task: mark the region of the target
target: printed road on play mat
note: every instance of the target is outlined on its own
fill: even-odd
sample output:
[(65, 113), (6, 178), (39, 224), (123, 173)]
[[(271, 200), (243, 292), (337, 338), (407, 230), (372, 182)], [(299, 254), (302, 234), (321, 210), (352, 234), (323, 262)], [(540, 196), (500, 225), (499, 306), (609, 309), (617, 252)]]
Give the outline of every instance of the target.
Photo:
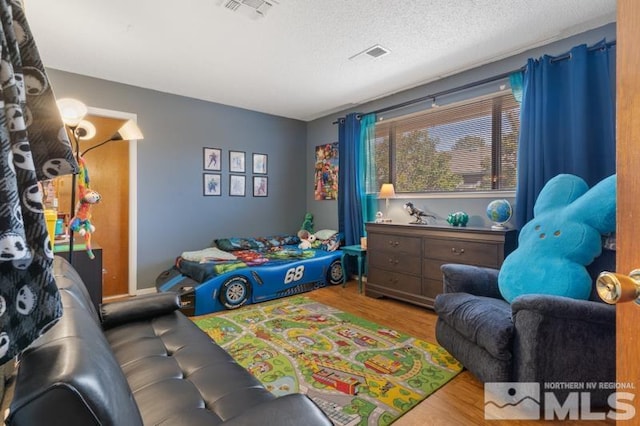
[(462, 370), (462, 366), (440, 346), (426, 342), (314, 301), (304, 296), (297, 296), (194, 319), (195, 323), (231, 354), (237, 362), (247, 369), (276, 396), (297, 392), (306, 394), (338, 425), (388, 425), (446, 383)]

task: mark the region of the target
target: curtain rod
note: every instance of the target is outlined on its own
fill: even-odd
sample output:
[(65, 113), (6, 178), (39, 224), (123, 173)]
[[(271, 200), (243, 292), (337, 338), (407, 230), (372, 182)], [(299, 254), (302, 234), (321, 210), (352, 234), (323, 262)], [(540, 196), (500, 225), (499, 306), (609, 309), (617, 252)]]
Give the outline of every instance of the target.
[[(378, 114), (401, 108), (453, 93), (489, 83), (509, 77), (512, 73), (525, 70), (526, 66), (507, 72), (456, 87), (417, 98), (372, 111), (368, 113), (358, 115), (357, 118), (371, 113)], [(565, 54), (552, 59), (553, 62), (570, 59), (571, 55), (569, 52)], [(604, 48), (600, 45), (588, 47), (588, 52)], [(616, 44), (616, 40), (606, 43), (604, 47), (608, 48)], [(331, 124), (337, 124), (345, 117), (340, 117)]]
[[(492, 82), (508, 77), (511, 73), (524, 70), (524, 66), (522, 68), (507, 72), (463, 85), (417, 98), (413, 99), (369, 112), (370, 113), (359, 114), (358, 117), (373, 113), (378, 114), (401, 108), (426, 101), (435, 98), (443, 96), (451, 93), (460, 91)], [(340, 120), (344, 119), (344, 117), (340, 117), (331, 124), (338, 124)]]

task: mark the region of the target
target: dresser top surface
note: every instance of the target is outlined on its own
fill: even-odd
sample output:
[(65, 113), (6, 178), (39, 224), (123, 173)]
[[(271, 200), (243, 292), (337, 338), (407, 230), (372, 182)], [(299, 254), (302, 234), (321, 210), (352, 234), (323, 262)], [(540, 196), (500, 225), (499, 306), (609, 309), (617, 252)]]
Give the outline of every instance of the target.
[(495, 230), (490, 227), (480, 227), (464, 226), (464, 227), (439, 224), (417, 224), (385, 223), (366, 222), (367, 229), (384, 230), (392, 232), (395, 230), (412, 231), (425, 231), (432, 230), (436, 231), (471, 232), (482, 232), (499, 234), (503, 234), (509, 232), (515, 232), (514, 229)]

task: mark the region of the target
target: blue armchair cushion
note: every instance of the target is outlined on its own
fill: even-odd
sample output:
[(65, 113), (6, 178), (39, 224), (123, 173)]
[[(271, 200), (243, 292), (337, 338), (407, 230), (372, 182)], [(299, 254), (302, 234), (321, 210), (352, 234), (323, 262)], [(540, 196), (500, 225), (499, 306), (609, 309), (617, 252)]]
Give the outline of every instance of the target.
[(481, 347), (497, 359), (510, 360), (514, 328), (511, 315), (511, 306), (503, 300), (491, 297), (477, 296), (466, 293), (444, 293), (436, 297), (434, 308), (440, 319), (458, 332), (471, 342)]
[(534, 218), (523, 227), (519, 235), (518, 247), (505, 260), (500, 270), (498, 281), (500, 291), (505, 300), (512, 302), (516, 297), (526, 294), (546, 294), (586, 300), (591, 296), (592, 280), (585, 266), (590, 264), (601, 252), (601, 235), (615, 231), (616, 223), (616, 174), (604, 179), (590, 189), (583, 179), (573, 175), (561, 174), (549, 180), (538, 196), (534, 209)]

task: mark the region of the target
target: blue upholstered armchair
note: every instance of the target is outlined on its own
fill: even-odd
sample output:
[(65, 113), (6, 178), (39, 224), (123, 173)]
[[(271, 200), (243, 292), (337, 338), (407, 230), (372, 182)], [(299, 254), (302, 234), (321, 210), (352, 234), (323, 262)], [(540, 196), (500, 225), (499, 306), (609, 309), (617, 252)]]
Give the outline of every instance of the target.
[[(588, 301), (548, 295), (521, 295), (510, 304), (503, 299), (498, 289), (498, 270), (455, 264), (446, 264), (441, 267), (444, 277), (444, 292), (435, 299), (435, 310), (438, 315), (436, 333), (437, 341), (482, 382), (615, 382), (615, 308), (600, 301), (594, 289)], [(603, 250), (602, 254), (587, 268), (594, 279), (603, 270), (615, 271), (615, 251)], [(605, 406), (607, 396), (613, 391), (605, 389), (591, 393), (591, 403), (595, 406)]]

